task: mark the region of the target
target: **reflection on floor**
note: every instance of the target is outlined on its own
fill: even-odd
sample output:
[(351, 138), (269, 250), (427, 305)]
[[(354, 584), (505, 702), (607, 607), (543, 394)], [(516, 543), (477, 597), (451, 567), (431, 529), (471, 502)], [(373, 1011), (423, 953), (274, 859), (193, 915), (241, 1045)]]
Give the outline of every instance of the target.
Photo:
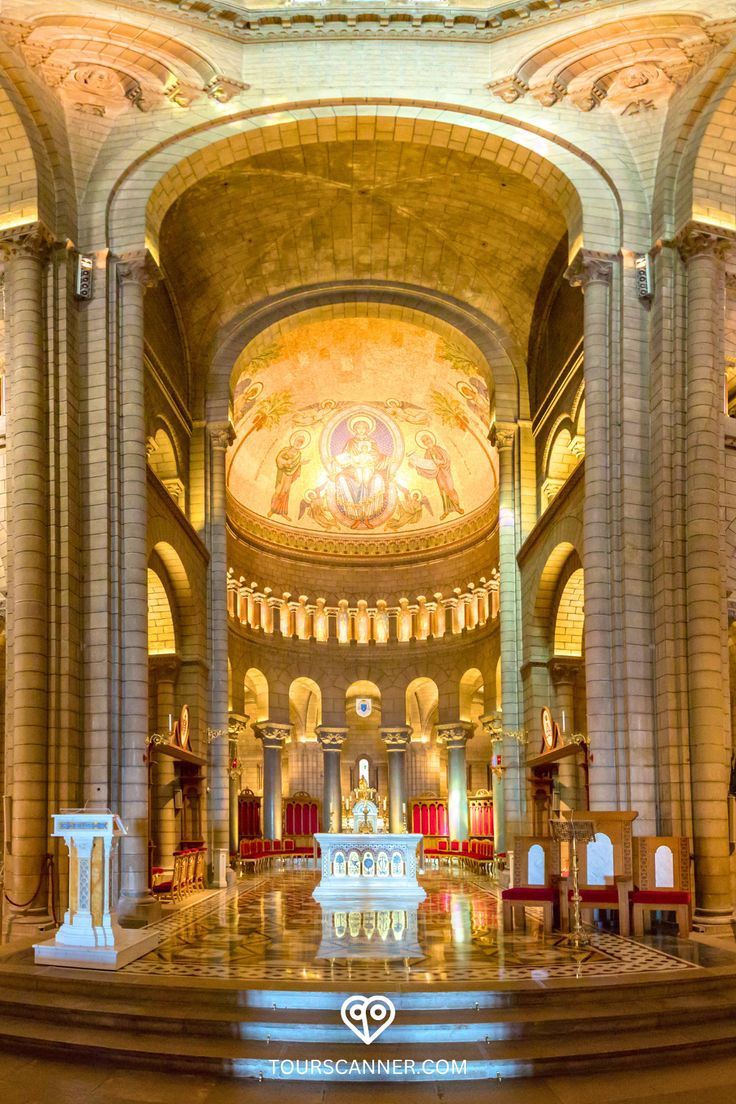
[(468, 987), (488, 982), (596, 977), (695, 970), (693, 962), (649, 945), (601, 932), (593, 934), (589, 950), (572, 952), (560, 935), (545, 938), (537, 923), (528, 924), (526, 933), (502, 933), (498, 901), (486, 879), (435, 872), (421, 878), (428, 897), (417, 909), (367, 910), (323, 910), (311, 895), (318, 876), (313, 872), (280, 872), (245, 880), (226, 893), (158, 922), (163, 936), (159, 948), (124, 969), (123, 974), (169, 975), (279, 983), (326, 983), (380, 980), (402, 986), (447, 983)]

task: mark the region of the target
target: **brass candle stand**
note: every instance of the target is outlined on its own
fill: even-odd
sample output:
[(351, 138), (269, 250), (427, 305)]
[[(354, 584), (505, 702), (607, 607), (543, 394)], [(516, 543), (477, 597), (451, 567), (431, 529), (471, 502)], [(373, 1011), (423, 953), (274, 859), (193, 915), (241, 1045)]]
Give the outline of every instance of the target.
[(559, 843), (566, 842), (570, 844), (570, 860), (572, 888), (572, 918), (566, 944), (577, 950), (589, 945), (590, 939), (582, 924), (580, 908), (581, 898), (579, 890), (577, 844), (590, 842), (595, 839), (594, 825), (592, 821), (576, 821), (572, 819), (552, 818), (550, 822), (552, 837)]

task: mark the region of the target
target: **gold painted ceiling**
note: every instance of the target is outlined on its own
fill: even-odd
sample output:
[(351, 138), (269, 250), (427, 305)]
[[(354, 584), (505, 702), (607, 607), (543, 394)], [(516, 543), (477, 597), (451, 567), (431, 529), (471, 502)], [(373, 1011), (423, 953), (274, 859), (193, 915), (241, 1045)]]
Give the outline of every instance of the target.
[(464, 350), (427, 329), (391, 318), (357, 317), (307, 323), (283, 335), (245, 362), (233, 392), (233, 418), (237, 436), (228, 458), (228, 486), (231, 518), (242, 533), (295, 550), (347, 554), (425, 551), (462, 542), (490, 526), (497, 482), (495, 455), (488, 442), (490, 407), (486, 372)]

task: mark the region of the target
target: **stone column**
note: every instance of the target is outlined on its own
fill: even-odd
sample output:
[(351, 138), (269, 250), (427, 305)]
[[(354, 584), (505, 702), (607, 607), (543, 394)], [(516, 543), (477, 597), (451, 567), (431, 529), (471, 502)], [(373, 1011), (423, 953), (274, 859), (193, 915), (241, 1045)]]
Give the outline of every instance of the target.
[[(517, 492), (516, 459), (520, 447), (517, 424), (496, 422), (492, 428), (490, 439), (498, 450), (499, 464), (499, 541), (500, 597), (499, 614), (503, 727), (511, 731), (518, 730), (522, 722), (521, 653), (522, 637), (520, 581), (516, 556), (521, 543), (520, 497)], [(516, 741), (506, 741), (504, 752), (506, 768), (506, 813), (513, 835), (523, 830), (526, 823), (526, 781), (523, 760)]]
[(724, 661), (727, 632), (726, 592), (720, 546), (722, 523), (721, 498), (723, 467), (724, 278), (726, 253), (734, 244), (694, 225), (681, 234), (678, 244), (687, 269), (687, 312), (686, 521), (685, 525), (688, 674), (688, 711), (692, 796), (697, 919), (705, 923), (724, 923), (731, 914), (728, 806), (730, 743), (728, 708), (728, 669)]
[(491, 761), (492, 783), (494, 850), (495, 855), (507, 853), (506, 833), (505, 796), (504, 776), (506, 768), (503, 762), (503, 732), (501, 724), (495, 716), (485, 716), (480, 719), (484, 729), (491, 739)]
[(567, 273), (570, 284), (584, 288), (584, 356), (586, 448), (585, 465), (584, 546), (583, 558), (585, 589), (585, 654), (587, 713), (587, 732), (591, 735), (595, 761), (590, 780), (592, 807), (619, 808), (620, 789), (614, 702), (614, 681), (613, 626), (615, 617), (612, 588), (614, 541), (611, 518), (610, 403), (610, 301), (613, 261), (610, 256), (580, 251)]
[(341, 750), (348, 734), (348, 728), (320, 725), (317, 729), (317, 739), (323, 751), (323, 793), (322, 830), (340, 832), (342, 811), (341, 776)]
[(122, 601), (120, 606), (121, 732), (121, 753), (120, 814), (129, 834), (121, 839), (121, 894), (118, 911), (122, 921), (130, 926), (143, 926), (160, 913), (160, 906), (152, 897), (148, 885), (149, 804), (147, 757), (145, 753), (148, 728), (147, 551), (147, 471), (145, 441), (143, 302), (145, 289), (160, 277), (148, 253), (142, 251), (121, 257), (117, 267), (119, 296), (118, 312), (120, 404), (119, 451), (121, 527), (119, 545)]
[[(574, 729), (575, 682), (580, 669), (579, 665), (569, 663), (559, 659), (552, 659), (549, 664), (550, 678), (555, 688), (555, 718), (560, 728), (561, 734), (569, 739)], [(558, 780), (561, 800), (572, 809), (584, 809), (586, 805), (586, 796), (581, 791), (578, 758), (580, 753), (558, 761)], [(563, 734), (563, 714), (565, 719), (565, 730)]]
[(248, 728), (249, 717), (243, 714), (236, 716), (231, 715), (229, 719), (229, 740), (230, 744), (229, 753), (229, 809), (230, 831), (230, 849), (231, 853), (237, 853), (239, 848), (239, 797), (241, 782), (241, 776), (238, 769), (233, 769), (232, 762), (239, 760), (239, 738)]
[(263, 835), (265, 839), (282, 839), (282, 751), (285, 744), (291, 737), (292, 728), (291, 724), (283, 724), (266, 721), (255, 726), (255, 735), (262, 741), (263, 751)]
[(8, 651), (9, 714), (6, 729), (9, 747), (8, 791), (13, 799), (10, 848), (6, 858), (5, 894), (20, 907), (6, 902), (9, 918), (7, 927), (12, 937), (22, 937), (24, 927), (32, 933), (48, 916), (48, 886), (45, 874), (45, 857), (49, 850), (48, 767), (48, 617), (46, 575), (48, 564), (48, 527), (47, 396), (44, 345), (44, 307), (43, 274), (51, 239), (39, 223), (8, 232), (0, 241), (0, 258), (4, 258), (7, 307), (7, 447), (8, 451), (7, 538), (9, 596), (7, 629)]
[(208, 569), (208, 598), (210, 657), (209, 731), (225, 735), (210, 741), (208, 760), (208, 837), (212, 851), (231, 848), (230, 806), (230, 752), (229, 745), (227, 573), (225, 482), (225, 463), (227, 450), (233, 439), (233, 430), (228, 422), (209, 425), (209, 476), (206, 495), (208, 505), (206, 527), (210, 557)]
[[(151, 796), (154, 807), (154, 839), (156, 864), (168, 869), (173, 867), (174, 855), (179, 843), (176, 827), (176, 812), (174, 803), (175, 775), (174, 761), (171, 756), (155, 751), (154, 790)], [(174, 721), (178, 712), (176, 708), (175, 691), (180, 662), (175, 656), (155, 657), (153, 664), (156, 681), (156, 732), (163, 734), (169, 733), (169, 717)]]
[(407, 726), (380, 727), (381, 737), (387, 749), (388, 765), (389, 829), (391, 833), (402, 833), (408, 826), (405, 816), (407, 786), (406, 781), (406, 753), (411, 740), (411, 728)]
[(466, 745), (472, 733), (472, 726), (468, 721), (436, 725), (437, 741), (446, 745), (448, 757), (448, 814), (450, 839), (460, 841), (468, 839), (468, 826), (469, 820), (467, 786)]

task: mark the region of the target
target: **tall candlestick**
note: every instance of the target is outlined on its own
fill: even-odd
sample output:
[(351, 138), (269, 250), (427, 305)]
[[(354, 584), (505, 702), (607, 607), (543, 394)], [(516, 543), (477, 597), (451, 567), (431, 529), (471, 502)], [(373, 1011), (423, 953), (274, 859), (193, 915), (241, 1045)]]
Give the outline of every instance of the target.
[(172, 714), (168, 714), (168, 732), (171, 733), (172, 731)]
[(562, 730), (563, 736), (566, 732), (566, 716), (564, 708), (562, 711)]

